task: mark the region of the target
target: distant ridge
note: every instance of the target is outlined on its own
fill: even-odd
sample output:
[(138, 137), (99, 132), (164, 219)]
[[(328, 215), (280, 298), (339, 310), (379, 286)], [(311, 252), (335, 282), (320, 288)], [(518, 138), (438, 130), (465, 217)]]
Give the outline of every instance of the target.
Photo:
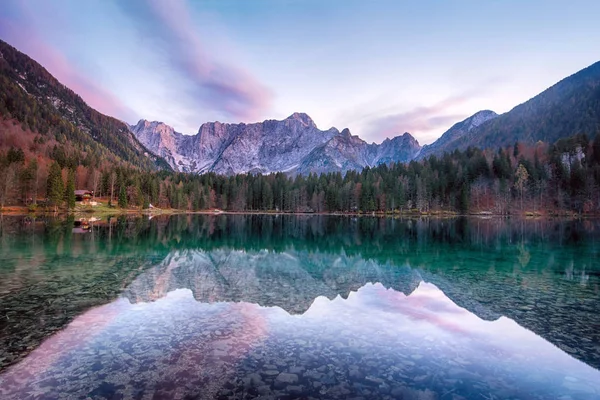
[(493, 119), (499, 115), (494, 112), (489, 110), (484, 110), (478, 112), (464, 120), (455, 124), (431, 145), (425, 145), (417, 157), (418, 159), (422, 159), (434, 154), (442, 152), (451, 147), (453, 143), (460, 139), (484, 123)]
[(134, 135), (155, 154), (166, 159), (173, 169), (180, 171), (197, 173), (210, 172), (227, 175), (243, 173), (262, 173), (283, 172), (297, 174), (340, 172), (344, 173), (350, 170), (359, 170), (365, 167), (394, 162), (406, 162), (412, 160), (421, 148), (417, 141), (408, 133), (379, 144), (369, 144), (356, 136), (352, 136), (348, 128), (341, 131), (333, 127), (324, 131), (320, 130), (307, 114), (295, 112), (284, 120), (267, 120), (263, 122), (248, 124), (243, 123), (235, 124), (212, 122), (202, 124), (196, 136), (183, 135), (164, 123), (141, 120), (130, 128)]
[(548, 143), (553, 143), (560, 139), (578, 134), (585, 134), (592, 137), (600, 132), (600, 61), (562, 80), (526, 102), (515, 107), (507, 113), (489, 119), (478, 126), (459, 135), (452, 140), (446, 140), (445, 134), (430, 146), (425, 147), (420, 157), (430, 154), (440, 154), (458, 149), (463, 150), (469, 146), (484, 148), (496, 148), (511, 145), (518, 141), (531, 144), (540, 141)]

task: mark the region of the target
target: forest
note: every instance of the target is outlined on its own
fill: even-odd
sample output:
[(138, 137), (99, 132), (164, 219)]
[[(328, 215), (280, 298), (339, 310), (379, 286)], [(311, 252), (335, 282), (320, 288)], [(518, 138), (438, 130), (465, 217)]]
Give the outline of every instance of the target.
[(247, 174), (221, 176), (211, 173), (198, 175), (162, 170), (146, 170), (127, 162), (107, 162), (101, 158), (88, 156), (80, 148), (46, 140), (42, 135), (30, 134), (33, 139), (27, 151), (20, 147), (11, 147), (0, 152), (0, 207), (25, 204), (29, 209), (68, 210), (75, 206), (74, 189), (92, 190), (95, 197), (104, 199), (112, 207), (123, 209), (142, 209), (153, 208), (198, 211), (205, 210), (322, 213), (431, 213), (548, 214), (568, 212), (587, 214), (600, 212), (600, 134), (591, 141), (585, 134), (562, 139), (551, 145), (539, 142), (535, 145), (518, 144), (494, 150), (467, 149), (404, 164), (382, 165), (344, 174), (336, 173), (290, 176), (280, 172), (268, 175)]

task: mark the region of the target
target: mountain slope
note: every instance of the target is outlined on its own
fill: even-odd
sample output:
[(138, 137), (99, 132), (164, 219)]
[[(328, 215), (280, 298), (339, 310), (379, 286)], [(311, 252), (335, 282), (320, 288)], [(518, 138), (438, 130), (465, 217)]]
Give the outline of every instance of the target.
[(163, 160), (148, 153), (147, 149), (132, 135), (126, 124), (114, 118), (104, 115), (90, 107), (75, 93), (62, 84), (37, 62), (6, 43), (0, 40), (0, 115), (8, 119), (14, 118), (40, 134), (54, 136), (59, 143), (69, 142), (82, 150), (95, 153), (99, 157), (104, 157), (110, 153), (120, 159), (143, 168), (154, 169), (158, 167), (170, 168)]
[(464, 149), (471, 145), (482, 148), (495, 148), (514, 144), (516, 142), (534, 143), (538, 141), (553, 143), (562, 138), (584, 133), (590, 136), (596, 135), (600, 130), (600, 61), (564, 79), (528, 101), (497, 117), (487, 121), (453, 141), (444, 144), (441, 138), (432, 145), (435, 149), (434, 153), (439, 154), (457, 149)]
[(324, 144), (314, 149), (301, 163), (297, 170), (301, 174), (316, 173), (339, 172), (345, 173), (350, 170), (359, 170), (367, 166), (371, 167), (392, 162), (407, 162), (413, 159), (421, 148), (417, 141), (408, 133), (391, 139), (387, 139), (380, 144), (368, 144), (357, 136), (351, 136), (349, 129), (344, 129), (341, 133)]
[(409, 134), (385, 141), (381, 144), (368, 144), (356, 136), (352, 136), (347, 129), (340, 133), (335, 127), (325, 131), (319, 130), (310, 117), (303, 113), (295, 113), (282, 121), (272, 120), (250, 124), (226, 124), (218, 122), (205, 123), (200, 128), (197, 134), (192, 136), (182, 135), (164, 123), (141, 120), (131, 130), (137, 138), (155, 154), (165, 158), (173, 168), (180, 171), (201, 173), (209, 171), (227, 175), (250, 172), (255, 173), (286, 172), (294, 173), (345, 172), (352, 169), (360, 169), (385, 163), (410, 161), (420, 149), (418, 142)]
[(489, 110), (482, 110), (464, 120), (455, 124), (433, 143), (430, 145), (424, 145), (417, 157), (418, 159), (422, 159), (434, 154), (441, 153), (447, 149), (451, 148), (452, 144), (472, 131), (484, 123), (497, 117), (499, 115), (494, 112)]

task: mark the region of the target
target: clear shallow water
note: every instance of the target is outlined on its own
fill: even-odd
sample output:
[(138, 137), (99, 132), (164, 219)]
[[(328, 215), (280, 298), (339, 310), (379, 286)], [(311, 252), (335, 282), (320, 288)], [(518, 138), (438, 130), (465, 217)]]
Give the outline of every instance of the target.
[(417, 220), (408, 221), (368, 218), (241, 216), (178, 216), (167, 219), (102, 221), (85, 233), (73, 233), (72, 221), (25, 221), (21, 218), (2, 219), (0, 241), (0, 313), (6, 317), (0, 324), (0, 398), (291, 398), (546, 399), (600, 399), (600, 273), (598, 223), (589, 221)]

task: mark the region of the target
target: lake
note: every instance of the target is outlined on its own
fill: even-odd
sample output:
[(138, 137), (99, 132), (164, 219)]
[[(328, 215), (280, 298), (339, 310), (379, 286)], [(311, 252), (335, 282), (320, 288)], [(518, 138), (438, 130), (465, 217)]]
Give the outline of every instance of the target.
[(489, 218), (421, 219), (272, 215), (177, 215), (168, 217), (118, 217), (96, 221), (0, 216), (0, 399), (295, 399), (600, 399), (600, 220), (528, 220)]

